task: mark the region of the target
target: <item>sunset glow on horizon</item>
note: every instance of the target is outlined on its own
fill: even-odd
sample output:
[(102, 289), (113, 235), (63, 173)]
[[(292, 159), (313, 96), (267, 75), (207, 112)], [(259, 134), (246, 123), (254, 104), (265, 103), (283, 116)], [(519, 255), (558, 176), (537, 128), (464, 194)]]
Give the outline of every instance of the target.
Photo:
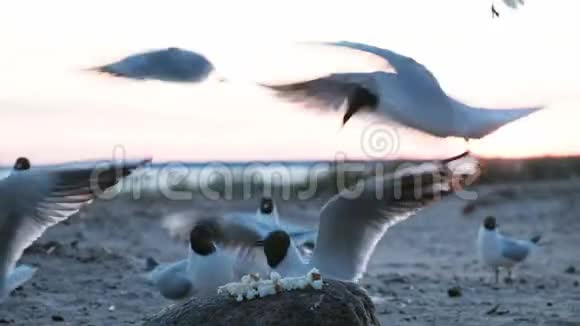
[[(580, 24), (572, 14), (572, 2), (529, 1), (520, 12), (504, 9), (501, 19), (491, 19), (488, 0), (476, 5), (457, 0), (424, 2), (403, 0), (382, 2), (384, 11), (370, 1), (350, 6), (336, 4), (332, 15), (325, 14), (329, 6), (293, 2), (282, 7), (256, 5), (262, 13), (252, 10), (251, 1), (239, 4), (217, 2), (197, 7), (184, 1), (152, 6), (131, 1), (120, 3), (105, 1), (91, 8), (73, 2), (56, 0), (49, 4), (36, 2), (33, 10), (24, 4), (0, 4), (0, 38), (3, 48), (0, 63), (0, 140), (0, 165), (10, 165), (17, 156), (27, 156), (34, 162), (43, 163), (110, 157), (115, 147), (121, 145), (128, 156), (152, 155), (156, 161), (229, 161), (328, 160), (344, 153), (348, 159), (431, 158), (454, 155), (469, 147), (478, 156), (512, 158), (580, 155), (580, 64), (580, 46), (573, 40)], [(291, 42), (314, 40), (332, 41), (345, 39), (384, 47), (412, 57), (432, 71), (450, 96), (480, 107), (523, 107), (545, 102), (545, 109), (506, 126), (480, 140), (440, 139), (386, 124), (379, 127), (387, 136), (387, 148), (370, 154), (365, 138), (371, 128), (377, 128), (376, 122), (367, 116), (354, 119), (341, 129), (339, 113), (306, 112), (296, 105), (279, 102), (264, 90), (252, 85), (251, 81), (303, 73), (344, 63), (328, 54), (311, 53), (313, 60), (304, 60), (288, 49)], [(130, 81), (87, 72), (85, 68), (111, 62), (140, 51), (175, 46), (201, 52), (214, 62), (219, 72), (234, 81), (227, 84), (208, 82), (198, 85)]]

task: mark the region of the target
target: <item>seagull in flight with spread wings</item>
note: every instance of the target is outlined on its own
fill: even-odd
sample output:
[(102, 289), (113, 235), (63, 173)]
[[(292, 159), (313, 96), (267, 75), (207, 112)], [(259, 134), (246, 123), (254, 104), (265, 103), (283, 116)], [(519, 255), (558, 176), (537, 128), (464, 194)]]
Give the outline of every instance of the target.
[(331, 73), (313, 79), (281, 84), (259, 84), (273, 91), (276, 96), (290, 102), (300, 103), (305, 107), (326, 110), (338, 110), (346, 106), (342, 122), (343, 126), (357, 113), (367, 111), (393, 122), (419, 130), (438, 137), (461, 137), (467, 139), (479, 139), (505, 125), (539, 110), (541, 107), (501, 109), (492, 109), (469, 106), (447, 95), (433, 74), (424, 66), (413, 59), (390, 50), (363, 44), (343, 41), (334, 43), (307, 43), (306, 45), (329, 47), (342, 51), (346, 50), (358, 54), (359, 60), (366, 60), (372, 69), (363, 72), (354, 70), (349, 72)]

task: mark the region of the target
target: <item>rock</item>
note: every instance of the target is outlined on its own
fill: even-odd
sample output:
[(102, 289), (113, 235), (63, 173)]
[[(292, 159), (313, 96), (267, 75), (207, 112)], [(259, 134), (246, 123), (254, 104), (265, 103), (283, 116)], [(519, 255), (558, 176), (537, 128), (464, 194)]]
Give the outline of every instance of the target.
[(375, 313), (375, 306), (364, 290), (356, 284), (325, 279), (321, 290), (309, 289), (283, 292), (279, 294), (237, 303), (235, 298), (224, 296), (217, 296), (206, 298), (193, 298), (187, 302), (168, 307), (144, 322), (143, 326), (153, 326), (226, 325), (359, 325), (380, 325)]
[(456, 286), (448, 289), (448, 296), (451, 297), (458, 297), (462, 296), (462, 291), (460, 287)]
[(63, 317), (59, 315), (55, 315), (51, 316), (52, 321), (59, 322), (64, 322), (64, 317)]

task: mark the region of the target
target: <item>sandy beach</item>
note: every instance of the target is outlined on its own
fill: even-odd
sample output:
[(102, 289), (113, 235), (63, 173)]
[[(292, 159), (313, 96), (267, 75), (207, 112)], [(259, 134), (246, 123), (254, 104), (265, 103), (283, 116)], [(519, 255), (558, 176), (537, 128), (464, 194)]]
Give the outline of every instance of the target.
[[(429, 207), (416, 216), (390, 229), (377, 248), (369, 266), (368, 274), (362, 282), (375, 302), (382, 325), (580, 325), (580, 259), (578, 253), (580, 246), (580, 183), (575, 180), (481, 186), (476, 188), (479, 198), (473, 205), (452, 196)], [(209, 201), (199, 198), (184, 203), (155, 198), (130, 199), (124, 197), (109, 201), (98, 201), (69, 220), (50, 229), (25, 253), (20, 262), (38, 266), (39, 270), (33, 279), (15, 292), (9, 300), (0, 306), (0, 324), (19, 325), (115, 325), (140, 324), (143, 318), (172, 303), (155, 292), (142, 278), (145, 257), (151, 256), (163, 262), (184, 258), (187, 251), (186, 244), (173, 239), (160, 224), (160, 218), (179, 211), (255, 210), (255, 200), (230, 202)], [(524, 238), (542, 233), (544, 245), (527, 262), (515, 269), (514, 283), (494, 285), (492, 272), (482, 267), (476, 255), (475, 237), (482, 218), (490, 214), (495, 215), (504, 233)], [(320, 198), (309, 202), (279, 202), (281, 216), (299, 216), (307, 223), (316, 223), (315, 217), (323, 202)], [(452, 298), (448, 291), (454, 287), (461, 294)]]

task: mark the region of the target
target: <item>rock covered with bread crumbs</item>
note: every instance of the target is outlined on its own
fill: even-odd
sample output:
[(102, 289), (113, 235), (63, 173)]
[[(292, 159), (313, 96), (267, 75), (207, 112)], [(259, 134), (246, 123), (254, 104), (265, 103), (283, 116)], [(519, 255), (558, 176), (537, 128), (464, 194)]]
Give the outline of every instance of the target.
[(323, 281), (321, 276), (317, 269), (313, 269), (304, 276), (283, 278), (276, 272), (271, 272), (269, 279), (262, 279), (256, 274), (252, 274), (243, 276), (240, 282), (232, 282), (219, 287), (217, 291), (218, 295), (228, 295), (235, 298), (239, 302), (246, 300), (251, 300), (258, 297), (262, 298), (271, 295), (287, 291), (297, 290), (309, 288), (321, 290), (323, 285)]

